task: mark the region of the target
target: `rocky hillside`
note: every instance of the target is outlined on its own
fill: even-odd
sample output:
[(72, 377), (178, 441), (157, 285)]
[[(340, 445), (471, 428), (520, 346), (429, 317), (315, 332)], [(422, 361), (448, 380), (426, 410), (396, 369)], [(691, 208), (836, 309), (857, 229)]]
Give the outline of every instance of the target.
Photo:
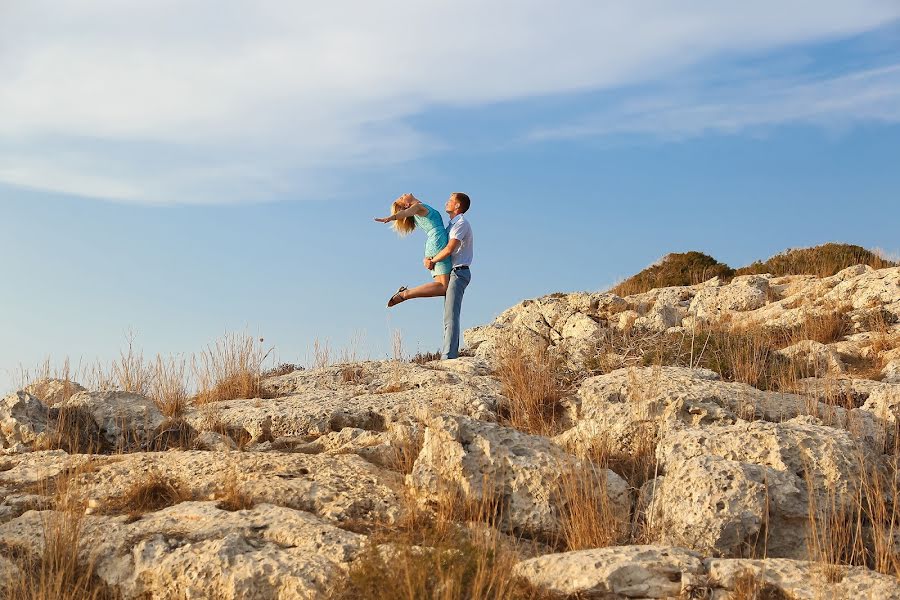
[(186, 403), (177, 410), (131, 392), (89, 390), (69, 381), (40, 381), (0, 402), (0, 586), (9, 598), (36, 598), (35, 587), (62, 580), (69, 598), (679, 598), (900, 599), (900, 538), (897, 509), (900, 384), (900, 267), (876, 269), (861, 264), (828, 277), (749, 275), (621, 297), (611, 293), (555, 294), (513, 306), (492, 323), (465, 332), (473, 357), (421, 365), (397, 361), (349, 363), (264, 378), (257, 397)]

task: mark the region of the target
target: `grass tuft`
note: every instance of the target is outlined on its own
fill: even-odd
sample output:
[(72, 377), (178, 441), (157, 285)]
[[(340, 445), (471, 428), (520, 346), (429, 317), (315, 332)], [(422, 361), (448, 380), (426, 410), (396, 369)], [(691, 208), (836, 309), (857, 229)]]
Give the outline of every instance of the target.
[(501, 382), (503, 394), (508, 401), (500, 410), (501, 415), (508, 424), (514, 428), (530, 433), (545, 435), (557, 433), (564, 410), (562, 403), (567, 389), (562, 360), (551, 356), (547, 349), (525, 345), (511, 338), (506, 340), (498, 347), (494, 374)]
[(155, 470), (149, 470), (141, 475), (130, 485), (122, 496), (109, 503), (108, 510), (113, 513), (127, 514), (135, 518), (147, 513), (154, 512), (193, 499), (189, 489), (181, 482), (174, 478), (165, 475)]

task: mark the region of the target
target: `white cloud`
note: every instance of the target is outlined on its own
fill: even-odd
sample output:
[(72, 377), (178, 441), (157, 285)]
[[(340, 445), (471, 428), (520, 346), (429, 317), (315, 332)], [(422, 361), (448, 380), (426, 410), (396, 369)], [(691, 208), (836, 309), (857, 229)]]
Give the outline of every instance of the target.
[(355, 166), (389, 164), (418, 157), (444, 144), (407, 126), (406, 118), (443, 106), (465, 107), (542, 95), (611, 88), (661, 79), (707, 59), (763, 51), (784, 45), (841, 37), (867, 31), (900, 17), (900, 5), (893, 0), (768, 0), (749, 3), (649, 0), (616, 1), (470, 0), (333, 0), (327, 3), (284, 0), (7, 0), (0, 4), (0, 181), (84, 195), (147, 202), (206, 202), (245, 201), (322, 185), (323, 172)]
[(672, 90), (648, 92), (644, 97), (631, 97), (602, 111), (567, 124), (535, 129), (528, 137), (532, 141), (631, 134), (680, 139), (711, 133), (736, 133), (751, 129), (787, 123), (803, 123), (834, 128), (840, 128), (860, 121), (900, 123), (900, 64), (827, 78), (799, 83), (774, 80), (752, 81), (736, 85), (732, 84), (716, 89), (705, 88), (702, 93)]

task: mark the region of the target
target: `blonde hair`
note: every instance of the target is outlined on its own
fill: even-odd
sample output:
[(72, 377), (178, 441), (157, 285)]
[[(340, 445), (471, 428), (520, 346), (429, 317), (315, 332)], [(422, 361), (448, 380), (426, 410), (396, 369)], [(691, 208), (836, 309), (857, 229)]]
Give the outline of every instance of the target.
[[(411, 216), (406, 218), (396, 220), (393, 222), (393, 226), (398, 235), (405, 236), (413, 232), (416, 226), (414, 218)], [(391, 214), (393, 215), (406, 208), (398, 202), (393, 202), (391, 209)]]

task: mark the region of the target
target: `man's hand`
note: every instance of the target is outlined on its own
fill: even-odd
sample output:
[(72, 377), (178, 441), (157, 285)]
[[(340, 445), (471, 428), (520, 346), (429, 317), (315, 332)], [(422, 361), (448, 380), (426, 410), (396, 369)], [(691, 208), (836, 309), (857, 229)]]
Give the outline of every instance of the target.
[(434, 261), (430, 258), (426, 257), (423, 261), (425, 268), (429, 270), (433, 270), (434, 268)]

